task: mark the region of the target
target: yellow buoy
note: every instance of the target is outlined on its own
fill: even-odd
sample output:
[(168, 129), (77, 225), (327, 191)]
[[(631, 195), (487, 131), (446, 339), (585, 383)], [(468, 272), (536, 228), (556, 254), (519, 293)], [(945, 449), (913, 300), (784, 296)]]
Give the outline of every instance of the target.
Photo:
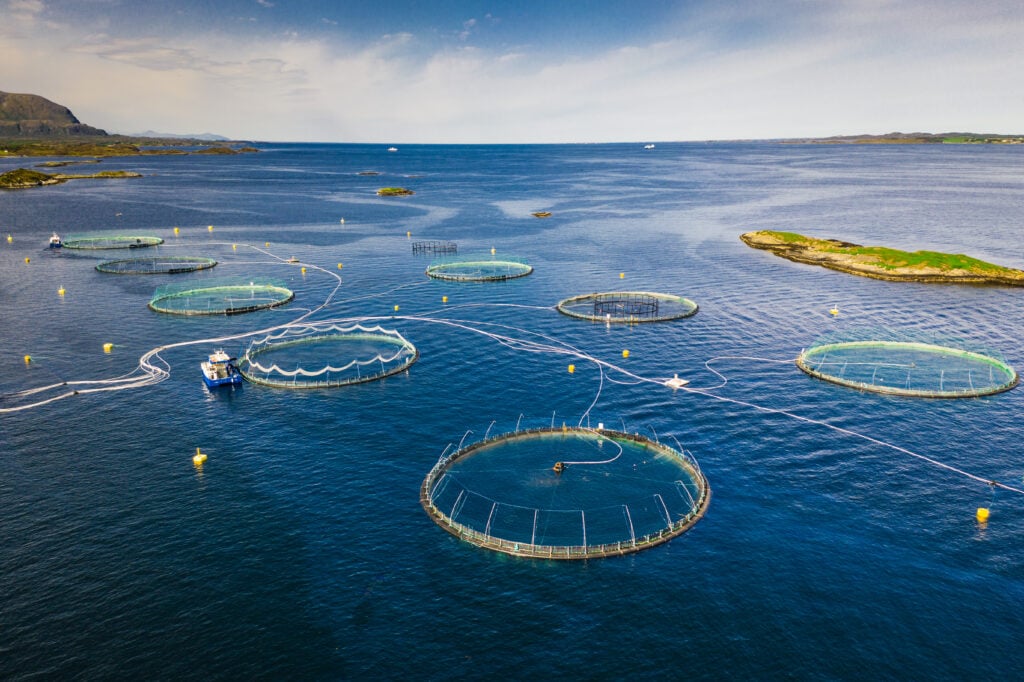
[(12, 243), (13, 242), (13, 238), (12, 235), (8, 234), (6, 238), (8, 243)]
[(30, 258), (28, 257), (27, 256), (24, 260), (24, 261), (26, 264), (30, 263)]
[(624, 279), (625, 273), (621, 271), (619, 275), (620, 279)]
[(443, 303), (447, 303), (448, 302), (448, 298), (446, 295), (442, 297), (442, 301)]
[(200, 467), (204, 464), (207, 459), (207, 456), (204, 452), (203, 454), (198, 446), (196, 449), (196, 453), (193, 457), (193, 462), (196, 467)]
[(269, 247), (270, 246), (270, 242), (268, 241), (269, 242), (265, 242), (265, 247)]
[(493, 246), (491, 249), (491, 255), (495, 255), (496, 254), (496, 250)]
[(232, 244), (232, 248), (233, 250), (237, 250), (237, 244)]
[(399, 305), (395, 305), (394, 307), (394, 311), (396, 312), (399, 311)]
[(623, 350), (622, 353), (622, 357), (624, 358), (628, 358), (630, 353), (629, 350)]
[(829, 311), (829, 312), (832, 316), (836, 316), (840, 313), (839, 312), (837, 305), (834, 305)]
[(66, 292), (62, 285), (58, 290), (57, 292), (59, 296), (64, 296)]
[(989, 508), (979, 507), (976, 513), (976, 518), (978, 522), (984, 523), (988, 521), (990, 512)]
[(24, 358), (24, 362), (26, 365), (31, 363), (32, 359), (30, 355), (25, 355)]
[(345, 219), (343, 218), (340, 219), (340, 224), (344, 224), (345, 223)]
[(337, 267), (339, 270), (343, 268), (343, 264), (338, 262)]
[(176, 235), (180, 234), (180, 230), (177, 226), (173, 228), (173, 231), (175, 235)]
[(575, 369), (575, 365), (573, 364), (569, 364), (568, 367), (568, 371), (570, 374), (574, 373)]
[(214, 230), (214, 226), (213, 225), (209, 225), (208, 227), (208, 231), (211, 232)]
[(108, 342), (103, 344), (103, 349), (104, 353), (111, 353), (113, 348), (114, 344)]
[(300, 268), (301, 274), (306, 274), (306, 268), (307, 267), (303, 266)]
[(410, 238), (411, 238), (411, 231), (407, 231), (407, 237)]

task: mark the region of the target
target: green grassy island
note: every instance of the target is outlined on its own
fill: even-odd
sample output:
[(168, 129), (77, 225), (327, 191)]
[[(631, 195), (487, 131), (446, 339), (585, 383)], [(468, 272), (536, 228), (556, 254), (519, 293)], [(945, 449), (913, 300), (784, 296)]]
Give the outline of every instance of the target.
[(377, 190), (377, 195), (382, 196), (404, 196), (413, 195), (414, 191), (405, 188), (397, 187), (385, 187)]
[(910, 252), (878, 246), (864, 246), (833, 239), (821, 239), (790, 232), (768, 231), (743, 233), (740, 239), (750, 247), (767, 250), (791, 261), (816, 265), (857, 275), (885, 280), (936, 283), (992, 284), (999, 285), (1024, 286), (1024, 271), (993, 264), (964, 255), (927, 251)]
[(16, 189), (57, 184), (73, 179), (104, 178), (122, 178), (143, 177), (138, 173), (120, 170), (108, 171), (102, 171), (92, 174), (50, 174), (22, 168), (0, 174), (0, 189)]

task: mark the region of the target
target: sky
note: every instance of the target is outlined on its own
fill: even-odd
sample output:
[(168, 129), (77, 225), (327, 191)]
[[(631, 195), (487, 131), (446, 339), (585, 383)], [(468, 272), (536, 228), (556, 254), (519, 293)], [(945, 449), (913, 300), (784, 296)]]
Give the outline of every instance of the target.
[(228, 0), (0, 0), (0, 91), (36, 94), (69, 107), (81, 122), (116, 133), (216, 134), (253, 141), (424, 143), (527, 143), (765, 139), (894, 132), (1024, 133), (1024, 11), (1017, 0), (773, 0)]

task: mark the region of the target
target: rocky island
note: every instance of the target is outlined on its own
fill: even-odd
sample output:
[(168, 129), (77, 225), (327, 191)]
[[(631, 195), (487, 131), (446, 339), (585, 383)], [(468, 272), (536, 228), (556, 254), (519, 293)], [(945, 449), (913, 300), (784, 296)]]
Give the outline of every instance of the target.
[(790, 232), (768, 231), (758, 231), (741, 234), (740, 239), (750, 247), (767, 250), (791, 261), (815, 265), (875, 279), (932, 283), (988, 284), (999, 285), (1024, 286), (1024, 271), (992, 264), (965, 255), (926, 251), (909, 252), (878, 246), (864, 246), (834, 239), (821, 239)]
[(0, 189), (17, 189), (47, 185), (58, 184), (73, 179), (122, 178), (143, 177), (138, 173), (120, 170), (102, 171), (91, 174), (52, 174), (20, 168), (0, 174)]

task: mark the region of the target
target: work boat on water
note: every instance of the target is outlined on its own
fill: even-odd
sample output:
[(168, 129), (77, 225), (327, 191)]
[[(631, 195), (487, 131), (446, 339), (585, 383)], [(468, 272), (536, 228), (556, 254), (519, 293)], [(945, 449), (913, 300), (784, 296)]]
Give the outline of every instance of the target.
[(208, 360), (200, 363), (203, 374), (203, 379), (208, 388), (214, 388), (219, 386), (240, 384), (242, 380), (242, 375), (234, 363), (235, 360), (222, 350), (218, 350), (208, 356)]
[(62, 240), (60, 236), (55, 232), (54, 232), (49, 240), (49, 248), (53, 249), (56, 248), (62, 248)]

